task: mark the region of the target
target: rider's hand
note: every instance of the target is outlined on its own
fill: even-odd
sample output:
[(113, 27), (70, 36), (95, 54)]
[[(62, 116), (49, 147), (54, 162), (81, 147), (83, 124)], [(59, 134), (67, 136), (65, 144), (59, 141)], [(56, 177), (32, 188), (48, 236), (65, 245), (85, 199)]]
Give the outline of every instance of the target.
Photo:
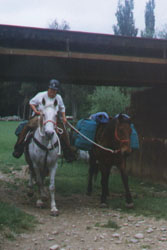
[(35, 113), (36, 115), (40, 115), (41, 114), (40, 111), (36, 111)]
[(66, 124), (67, 120), (66, 117), (63, 117), (62, 119), (64, 124)]

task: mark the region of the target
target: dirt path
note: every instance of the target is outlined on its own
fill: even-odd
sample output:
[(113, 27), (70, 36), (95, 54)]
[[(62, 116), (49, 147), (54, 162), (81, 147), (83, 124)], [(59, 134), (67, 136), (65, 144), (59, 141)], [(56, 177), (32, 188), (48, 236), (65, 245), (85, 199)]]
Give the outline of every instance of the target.
[[(6, 201), (11, 201), (28, 213), (35, 215), (40, 223), (37, 226), (34, 231), (19, 235), (15, 241), (4, 240), (1, 250), (49, 250), (54, 245), (58, 245), (60, 250), (124, 250), (128, 249), (135, 250), (142, 249), (163, 250), (167, 249), (167, 222), (162, 220), (157, 221), (153, 219), (143, 217), (143, 216), (138, 217), (130, 216), (119, 211), (114, 211), (110, 209), (103, 209), (99, 208), (99, 197), (91, 197), (76, 195), (69, 197), (56, 196), (57, 203), (60, 213), (59, 217), (51, 217), (49, 214), (49, 202), (45, 209), (37, 209), (32, 201), (25, 198), (25, 190), (21, 190), (18, 194), (7, 196), (7, 190), (2, 190), (1, 193)], [(101, 226), (108, 223), (108, 221), (114, 221), (119, 227), (119, 229), (106, 228)], [(1, 179), (11, 181), (7, 176), (1, 175)]]

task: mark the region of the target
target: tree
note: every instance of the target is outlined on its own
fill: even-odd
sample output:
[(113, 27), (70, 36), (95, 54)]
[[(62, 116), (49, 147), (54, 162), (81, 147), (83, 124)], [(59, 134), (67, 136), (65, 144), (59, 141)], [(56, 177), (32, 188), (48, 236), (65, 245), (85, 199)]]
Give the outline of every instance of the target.
[(136, 37), (138, 32), (138, 30), (139, 29), (135, 28), (135, 24), (133, 14), (134, 4), (133, 0), (124, 0), (124, 5), (123, 2), (122, 4), (123, 0), (119, 0), (118, 4), (118, 8), (116, 14), (115, 13), (117, 20), (117, 25), (115, 25), (113, 26), (114, 34), (117, 35), (122, 35)]
[(156, 37), (164, 39), (167, 39), (167, 24), (165, 24), (162, 29), (162, 30), (157, 31), (156, 33)]
[(74, 118), (74, 119), (79, 118), (77, 119), (84, 117), (88, 117), (89, 114), (88, 114), (90, 106), (88, 105), (90, 105), (87, 99), (88, 95), (92, 93), (95, 88), (95, 86), (87, 85), (81, 85), (67, 84), (62, 85), (64, 86), (65, 93), (64, 98), (63, 97), (65, 103), (67, 114), (71, 114)]
[(64, 30), (69, 30), (70, 28), (70, 26), (68, 22), (64, 20), (59, 24), (57, 20), (55, 19), (56, 20), (52, 21), (53, 22), (49, 24), (49, 28), (51, 29)]
[[(36, 93), (36, 84), (32, 83), (24, 82), (21, 85), (21, 87), (19, 92), (23, 97), (23, 117), (22, 115), (23, 119), (25, 119), (29, 117), (29, 115), (30, 111), (28, 103), (29, 103), (29, 99)], [(28, 106), (28, 111), (27, 109)]]
[(96, 87), (96, 88), (93, 94), (89, 96), (90, 105), (89, 109), (90, 113), (91, 114), (102, 111), (107, 113), (112, 116), (122, 112), (126, 112), (126, 109), (129, 107), (130, 103), (130, 95), (127, 91), (127, 94), (124, 94), (122, 90), (118, 87)]
[(154, 12), (155, 6), (155, 2), (154, 0), (150, 0), (146, 3), (145, 14), (145, 30), (141, 32), (141, 36), (144, 37), (148, 37), (153, 38), (155, 34), (155, 17)]
[(18, 90), (20, 87), (20, 82), (0, 82), (0, 116), (17, 115), (15, 114), (20, 115), (18, 105), (19, 102), (21, 102), (21, 96), (18, 91)]

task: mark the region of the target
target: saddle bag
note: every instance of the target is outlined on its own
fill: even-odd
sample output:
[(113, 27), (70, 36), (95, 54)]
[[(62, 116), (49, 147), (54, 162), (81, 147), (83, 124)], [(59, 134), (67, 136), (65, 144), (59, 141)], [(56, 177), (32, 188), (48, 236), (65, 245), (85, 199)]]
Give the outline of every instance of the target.
[(134, 124), (131, 124), (132, 134), (131, 132), (130, 141), (130, 145), (132, 149), (139, 149), (139, 142), (138, 135), (134, 127)]
[(97, 112), (99, 113), (92, 114), (90, 117), (90, 118), (98, 123), (108, 123), (109, 121), (109, 117), (107, 113), (105, 112)]
[[(76, 126), (77, 130), (85, 136), (89, 138), (90, 140), (94, 141), (97, 125), (96, 121), (89, 119), (82, 119), (80, 120), (79, 120)], [(74, 145), (79, 149), (83, 150), (88, 151), (91, 149), (93, 144), (89, 141), (84, 138), (80, 135), (76, 133), (75, 134), (75, 141)]]
[(24, 127), (28, 122), (28, 120), (23, 120), (25, 121), (20, 122), (18, 126), (15, 131), (15, 135), (18, 136), (19, 136), (19, 135), (23, 129)]

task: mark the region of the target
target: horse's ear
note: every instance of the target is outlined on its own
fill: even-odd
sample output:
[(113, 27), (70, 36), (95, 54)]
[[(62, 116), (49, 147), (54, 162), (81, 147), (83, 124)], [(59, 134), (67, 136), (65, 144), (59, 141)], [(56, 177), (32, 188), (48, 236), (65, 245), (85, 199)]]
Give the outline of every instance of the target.
[(43, 107), (44, 105), (45, 107), (46, 102), (44, 97), (42, 100)]
[(55, 108), (57, 105), (57, 99), (55, 99), (54, 104)]
[(121, 112), (118, 116), (118, 119), (120, 123), (123, 119), (123, 114)]

